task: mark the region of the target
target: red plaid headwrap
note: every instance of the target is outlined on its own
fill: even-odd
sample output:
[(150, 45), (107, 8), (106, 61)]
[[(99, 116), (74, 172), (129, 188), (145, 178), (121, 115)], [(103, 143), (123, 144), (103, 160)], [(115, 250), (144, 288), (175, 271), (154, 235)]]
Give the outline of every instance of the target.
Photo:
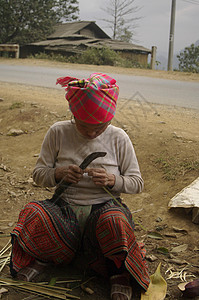
[(80, 80), (76, 78), (72, 77), (62, 77), (57, 79), (57, 84), (63, 85), (61, 86), (66, 88), (66, 99), (68, 100), (70, 109), (73, 114), (77, 119), (87, 123), (93, 124), (104, 123), (110, 121), (114, 116), (116, 108), (116, 104), (118, 97), (119, 92), (119, 88), (116, 84), (116, 80), (105, 74), (99, 73), (92, 73), (88, 79), (84, 79)]

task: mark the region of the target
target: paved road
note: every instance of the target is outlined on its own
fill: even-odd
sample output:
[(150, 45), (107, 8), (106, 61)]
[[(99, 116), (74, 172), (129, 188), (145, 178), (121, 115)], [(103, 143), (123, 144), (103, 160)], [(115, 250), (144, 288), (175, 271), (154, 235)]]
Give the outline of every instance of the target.
[[(120, 97), (124, 98), (161, 104), (172, 105), (189, 108), (199, 109), (199, 82), (188, 82), (172, 80), (168, 80), (148, 77), (116, 74), (109, 74), (118, 81), (117, 82), (120, 87)], [(17, 83), (52, 88), (61, 88), (56, 85), (56, 78), (63, 76), (73, 76), (79, 78), (87, 78), (92, 71), (72, 69), (54, 68), (31, 66), (22, 66), (16, 65), (0, 64), (0, 81)], [(93, 67), (93, 72), (94, 72), (95, 67)]]

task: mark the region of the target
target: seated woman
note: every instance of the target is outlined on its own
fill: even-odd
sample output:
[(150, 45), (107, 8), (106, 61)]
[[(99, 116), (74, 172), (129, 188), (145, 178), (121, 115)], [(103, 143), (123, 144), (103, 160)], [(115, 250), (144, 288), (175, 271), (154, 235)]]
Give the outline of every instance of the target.
[[(33, 178), (36, 183), (44, 187), (57, 187), (53, 198), (42, 201), (34, 201), (26, 205), (20, 213), (18, 222), (12, 233), (12, 246), (11, 274), (20, 280), (33, 281), (37, 275), (43, 271), (49, 262), (55, 264), (70, 263), (80, 249), (88, 256), (90, 267), (99, 273), (110, 278), (111, 292), (111, 300), (126, 300), (131, 299), (132, 293), (131, 279), (135, 279), (142, 289), (147, 290), (149, 283), (149, 277), (144, 257), (134, 235), (134, 226), (131, 214), (127, 206), (122, 201), (120, 197), (121, 193), (135, 194), (141, 192), (143, 188), (143, 182), (133, 146), (127, 134), (121, 129), (110, 124), (115, 113), (119, 90), (115, 80), (106, 74), (94, 73), (87, 79), (80, 80), (75, 78), (67, 77), (59, 78), (57, 82), (66, 88), (66, 98), (74, 118), (74, 121), (60, 121), (51, 126), (44, 139), (39, 157), (33, 173)], [(95, 152), (99, 153), (87, 167), (81, 164), (87, 156)]]

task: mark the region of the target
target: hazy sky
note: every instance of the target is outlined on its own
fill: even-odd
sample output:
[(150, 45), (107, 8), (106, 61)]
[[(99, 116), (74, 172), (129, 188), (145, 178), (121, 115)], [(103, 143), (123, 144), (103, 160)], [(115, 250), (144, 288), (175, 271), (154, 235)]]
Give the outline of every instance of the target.
[[(163, 52), (168, 53), (169, 41), (170, 26), (171, 6), (172, 0), (135, 0), (134, 4), (142, 9), (134, 16), (142, 17), (138, 22), (138, 26), (136, 30), (136, 43), (151, 49), (152, 46), (156, 46), (159, 53)], [(199, 0), (176, 0), (175, 34), (174, 35), (174, 52), (178, 52), (186, 47), (199, 40)], [(109, 0), (79, 0), (80, 14), (80, 19), (85, 21), (89, 20), (96, 21), (96, 24), (102, 28), (105, 32), (111, 36), (111, 32), (107, 28), (107, 24), (101, 20), (106, 17), (106, 16), (101, 7), (105, 7)]]

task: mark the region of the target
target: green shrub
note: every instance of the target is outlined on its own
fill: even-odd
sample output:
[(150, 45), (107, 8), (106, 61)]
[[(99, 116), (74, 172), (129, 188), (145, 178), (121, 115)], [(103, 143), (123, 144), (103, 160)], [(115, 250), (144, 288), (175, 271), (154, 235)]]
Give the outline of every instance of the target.
[(83, 64), (98, 65), (108, 65), (121, 67), (130, 68), (141, 68), (141, 66), (138, 62), (122, 58), (120, 54), (114, 51), (107, 47), (100, 48), (96, 48), (92, 47), (94, 48), (89, 48), (80, 54), (67, 57), (60, 54), (58, 54), (52, 53), (48, 54), (44, 52), (29, 56), (29, 58), (44, 59), (53, 60), (62, 62), (75, 63)]
[[(117, 53), (110, 49), (106, 47), (104, 47), (100, 49), (98, 48), (89, 48), (81, 54), (77, 56), (75, 61), (78, 63), (83, 64), (103, 65), (109, 65), (113, 66), (117, 64), (117, 63), (120, 59), (120, 57)], [(74, 58), (68, 60), (72, 63)]]
[(183, 51), (182, 50), (178, 56), (177, 54), (177, 57), (179, 61), (179, 70), (185, 72), (199, 73), (199, 46), (196, 46), (193, 44), (192, 43), (190, 47), (185, 47)]
[(89, 48), (80, 55), (68, 57), (68, 61), (72, 63), (86, 64), (101, 65), (107, 65), (123, 67), (128, 68), (141, 68), (141, 66), (138, 62), (126, 59), (121, 57), (121, 55), (113, 50), (107, 47), (102, 47), (104, 48)]
[(34, 55), (31, 55), (27, 58), (43, 59), (51, 60), (56, 61), (64, 62), (68, 62), (68, 61), (67, 57), (64, 56), (60, 54), (51, 53), (47, 54), (46, 52), (41, 52), (39, 53), (38, 53)]

